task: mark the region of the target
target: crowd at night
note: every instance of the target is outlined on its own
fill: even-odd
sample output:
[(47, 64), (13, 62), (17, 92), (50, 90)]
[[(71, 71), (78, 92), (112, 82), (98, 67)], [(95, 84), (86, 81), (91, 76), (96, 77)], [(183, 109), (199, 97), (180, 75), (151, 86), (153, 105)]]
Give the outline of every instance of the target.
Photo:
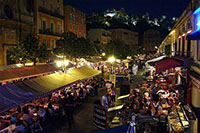
[(200, 49), (199, 45), (200, 35), (200, 4), (199, 0), (157, 0), (151, 1), (145, 0), (141, 1), (137, 0), (100, 0), (98, 1), (90, 0), (0, 0), (0, 132), (5, 133), (16, 133), (20, 132), (27, 133), (56, 132), (85, 133), (120, 132), (133, 133), (137, 132), (142, 133), (156, 133), (165, 132), (174, 133), (178, 132), (189, 133), (198, 133), (200, 126), (200, 90)]

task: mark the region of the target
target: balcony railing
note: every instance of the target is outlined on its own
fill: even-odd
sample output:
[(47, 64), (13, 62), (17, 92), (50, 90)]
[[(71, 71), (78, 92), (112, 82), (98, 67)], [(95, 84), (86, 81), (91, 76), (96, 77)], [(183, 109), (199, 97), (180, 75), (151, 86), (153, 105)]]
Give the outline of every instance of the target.
[(64, 19), (64, 16), (56, 12), (51, 11), (46, 9), (42, 7), (39, 7), (39, 12), (41, 12), (55, 17), (62, 19)]
[(53, 32), (49, 29), (44, 30), (40, 29), (39, 30), (39, 34), (43, 34), (48, 35), (57, 36), (61, 37), (63, 35), (61, 33)]

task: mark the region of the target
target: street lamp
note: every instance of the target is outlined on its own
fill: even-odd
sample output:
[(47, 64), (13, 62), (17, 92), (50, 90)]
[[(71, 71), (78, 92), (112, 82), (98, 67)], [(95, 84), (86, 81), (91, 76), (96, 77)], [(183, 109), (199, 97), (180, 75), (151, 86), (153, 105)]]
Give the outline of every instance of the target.
[(59, 67), (60, 68), (61, 66), (65, 74), (66, 70), (66, 66), (70, 65), (69, 64), (69, 60), (65, 60), (63, 61), (57, 61), (56, 63), (57, 67)]
[(113, 56), (111, 57), (109, 57), (108, 60), (110, 63), (114, 63), (115, 61), (115, 57)]

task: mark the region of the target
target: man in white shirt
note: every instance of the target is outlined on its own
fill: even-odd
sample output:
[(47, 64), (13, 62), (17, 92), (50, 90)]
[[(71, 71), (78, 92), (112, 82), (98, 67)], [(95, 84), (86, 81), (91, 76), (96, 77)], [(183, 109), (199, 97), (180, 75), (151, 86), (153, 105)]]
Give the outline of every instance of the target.
[(103, 107), (108, 108), (108, 94), (105, 95), (107, 96), (102, 96), (102, 106), (105, 106)]

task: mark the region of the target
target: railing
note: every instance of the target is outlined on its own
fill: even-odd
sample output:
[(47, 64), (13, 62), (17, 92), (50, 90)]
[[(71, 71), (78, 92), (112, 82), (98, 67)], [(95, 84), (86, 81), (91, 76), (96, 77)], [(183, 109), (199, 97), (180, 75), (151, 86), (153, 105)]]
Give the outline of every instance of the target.
[(61, 33), (53, 32), (49, 29), (44, 30), (40, 29), (39, 30), (39, 34), (44, 34), (48, 35), (57, 36), (61, 37), (63, 35)]
[(52, 16), (62, 19), (64, 19), (64, 16), (56, 12), (51, 11), (46, 9), (42, 7), (39, 7), (39, 12), (40, 12), (51, 15)]

